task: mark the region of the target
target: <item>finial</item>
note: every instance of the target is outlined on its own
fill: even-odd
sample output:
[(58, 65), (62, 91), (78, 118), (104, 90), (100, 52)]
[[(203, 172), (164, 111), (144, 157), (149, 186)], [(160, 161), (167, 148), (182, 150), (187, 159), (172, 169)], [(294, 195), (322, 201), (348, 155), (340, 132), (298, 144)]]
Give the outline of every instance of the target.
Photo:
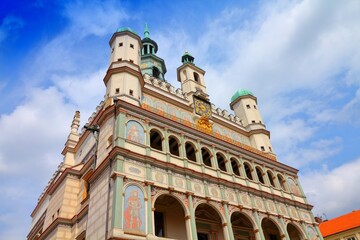
[(78, 133), (78, 129), (80, 124), (80, 112), (78, 111), (76, 111), (71, 125), (71, 133), (77, 134)]
[(144, 36), (144, 38), (149, 38), (150, 33), (149, 32), (148, 24), (146, 23), (145, 22)]

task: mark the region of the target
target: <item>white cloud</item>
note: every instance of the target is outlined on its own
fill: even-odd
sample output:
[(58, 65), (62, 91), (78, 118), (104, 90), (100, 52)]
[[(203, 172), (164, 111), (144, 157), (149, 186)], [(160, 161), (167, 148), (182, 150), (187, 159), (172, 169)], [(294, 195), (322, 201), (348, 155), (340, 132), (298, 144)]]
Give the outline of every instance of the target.
[(24, 23), (22, 19), (16, 16), (11, 15), (7, 15), (3, 20), (0, 26), (0, 46), (9, 36), (10, 34), (14, 35), (12, 37), (17, 36), (16, 31), (24, 26)]
[(360, 175), (358, 174), (360, 171), (360, 157), (356, 160), (345, 164), (332, 170), (327, 170), (327, 168), (317, 171), (311, 171), (300, 174), (300, 179), (305, 193), (308, 199), (309, 203), (315, 206), (313, 211), (315, 215), (323, 215), (323, 212), (329, 218), (333, 218), (359, 208), (360, 190)]

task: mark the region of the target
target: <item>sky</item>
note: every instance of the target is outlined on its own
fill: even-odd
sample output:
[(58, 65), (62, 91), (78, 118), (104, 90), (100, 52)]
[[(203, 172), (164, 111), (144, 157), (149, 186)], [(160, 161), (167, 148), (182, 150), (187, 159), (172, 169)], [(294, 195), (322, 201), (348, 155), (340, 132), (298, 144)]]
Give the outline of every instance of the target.
[(110, 48), (108, 42), (118, 27), (130, 27), (142, 36), (145, 22), (149, 24), (151, 38), (157, 42), (159, 47), (158, 56), (164, 59), (167, 67), (166, 80), (177, 88), (176, 68), (180, 66), (182, 53), (189, 51), (195, 58), (195, 64), (206, 71), (205, 80), (211, 102), (220, 108), (231, 112), (229, 105), (231, 96), (240, 88), (251, 90), (258, 98), (258, 106), (267, 128), (271, 133), (271, 142), (280, 162), (299, 169), (299, 179), (315, 215), (330, 219), (360, 208), (360, 22), (360, 1), (354, 0), (243, 1), (237, 0), (122, 1), (118, 0), (108, 1), (58, 1), (46, 0), (24, 1), (1, 0), (0, 12), (0, 239), (25, 239), (30, 227), (31, 219), (30, 215), (41, 193), (62, 160), (61, 152), (70, 130), (70, 124), (76, 110), (81, 111), (81, 125), (85, 124), (105, 94), (103, 78), (109, 65)]

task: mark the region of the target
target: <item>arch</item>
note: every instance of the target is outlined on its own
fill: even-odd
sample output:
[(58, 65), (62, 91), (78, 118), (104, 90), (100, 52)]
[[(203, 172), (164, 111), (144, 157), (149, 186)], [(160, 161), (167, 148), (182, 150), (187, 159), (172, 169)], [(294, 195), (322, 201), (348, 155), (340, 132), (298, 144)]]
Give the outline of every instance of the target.
[(267, 170), (267, 174), (269, 181), (271, 185), (271, 186), (276, 187), (274, 180), (275, 178), (273, 173), (269, 170)]
[(168, 141), (169, 146), (169, 150), (171, 154), (176, 156), (180, 156), (179, 145), (179, 140), (174, 136), (169, 136)]
[(144, 128), (140, 123), (134, 120), (129, 120), (126, 124), (126, 139), (132, 141), (142, 144), (146, 143), (145, 142), (145, 139)]
[(232, 157), (231, 156), (230, 160), (232, 168), (233, 173), (238, 176), (241, 176), (240, 172), (239, 167), (240, 166), (238, 160), (236, 158)]
[(211, 159), (211, 155), (212, 156), (210, 152), (207, 148), (203, 147), (201, 149), (202, 160), (203, 162), (206, 166), (212, 167)]
[(265, 184), (264, 178), (263, 177), (263, 173), (262, 169), (258, 166), (256, 168), (255, 166), (256, 173), (259, 181), (263, 184)]
[(301, 229), (302, 228), (300, 228), (296, 225), (292, 223), (288, 223), (286, 229), (290, 239), (293, 240), (300, 240), (304, 239), (304, 235)]
[(261, 224), (261, 228), (262, 228), (265, 239), (272, 240), (281, 240), (281, 227), (273, 220), (269, 218), (266, 217), (262, 219)]
[(298, 186), (296, 182), (292, 177), (288, 177), (287, 179), (287, 183), (290, 191), (294, 194), (298, 196), (301, 196), (301, 193)]
[(219, 169), (226, 172), (227, 171), (226, 166), (226, 160), (225, 156), (221, 153), (216, 153), (216, 157)]
[(246, 175), (247, 178), (251, 180), (253, 180), (252, 173), (252, 168), (250, 164), (246, 162), (243, 163), (243, 164)]
[(194, 81), (200, 83), (200, 77), (198, 73), (194, 72), (193, 74), (194, 78)]
[(243, 239), (239, 237), (246, 235), (248, 239), (255, 239), (255, 232), (254, 230), (256, 225), (251, 218), (246, 215), (245, 213), (239, 211), (235, 211), (231, 214), (230, 218), (232, 229), (233, 229), (234, 239)]
[(199, 240), (204, 239), (213, 239), (225, 240), (224, 228), (227, 226), (223, 226), (224, 220), (225, 218), (217, 208), (211, 204), (207, 203), (201, 203), (196, 206), (195, 210), (195, 214), (197, 234)]
[(186, 157), (187, 159), (192, 161), (195, 162), (197, 161), (196, 156), (196, 149), (193, 143), (192, 143), (188, 141), (185, 144), (185, 149)]
[(151, 129), (150, 132), (150, 147), (154, 149), (156, 149), (161, 151), (163, 150), (162, 141), (163, 143), (163, 138), (160, 132), (156, 129)]
[(187, 216), (187, 209), (183, 204), (181, 200), (174, 195), (166, 194), (161, 194), (153, 201), (154, 207), (153, 216), (154, 228), (154, 232), (155, 236), (159, 237), (163, 237), (175, 239), (180, 239), (189, 238), (187, 229), (189, 224), (185, 223), (189, 220), (186, 220), (185, 216)]
[(285, 183), (285, 179), (284, 178), (281, 174), (277, 174), (277, 177), (279, 182), (280, 188), (284, 190), (285, 192), (286, 190)]

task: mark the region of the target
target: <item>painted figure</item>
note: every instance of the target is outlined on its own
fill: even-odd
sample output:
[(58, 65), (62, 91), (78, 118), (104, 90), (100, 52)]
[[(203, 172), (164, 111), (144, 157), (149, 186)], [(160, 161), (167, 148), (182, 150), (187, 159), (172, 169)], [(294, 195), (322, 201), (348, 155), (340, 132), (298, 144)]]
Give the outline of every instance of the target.
[(127, 139), (129, 140), (143, 144), (144, 144), (144, 132), (142, 127), (138, 122), (134, 121), (129, 121), (127, 125)]
[(127, 207), (125, 211), (125, 228), (127, 229), (131, 229), (140, 230), (142, 223), (140, 211), (142, 207), (142, 205), (139, 197), (137, 196), (139, 195), (137, 190), (132, 190), (128, 199), (127, 200)]

